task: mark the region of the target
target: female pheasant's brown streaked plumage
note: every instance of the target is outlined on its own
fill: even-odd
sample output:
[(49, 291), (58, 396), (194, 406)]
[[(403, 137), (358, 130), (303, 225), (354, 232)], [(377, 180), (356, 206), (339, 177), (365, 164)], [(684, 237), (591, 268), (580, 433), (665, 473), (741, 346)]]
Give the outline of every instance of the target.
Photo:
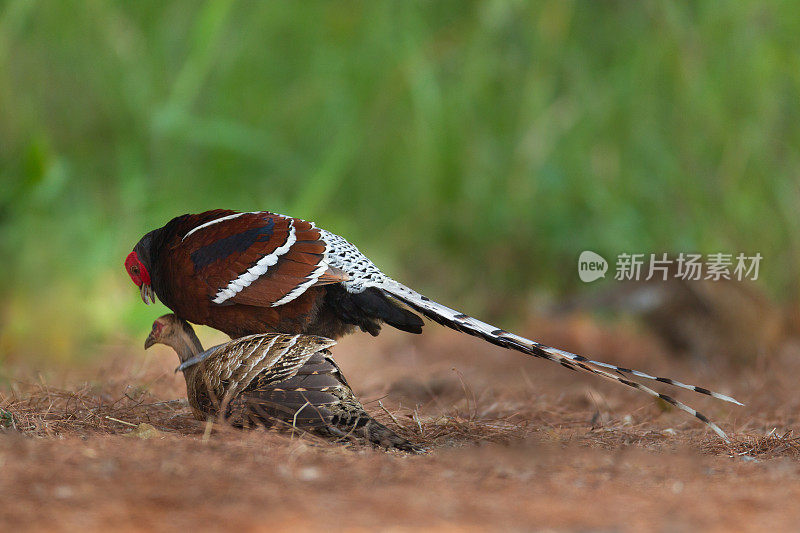
[[(360, 438), (379, 446), (414, 452), (421, 450), (372, 418), (362, 407), (327, 349), (336, 342), (323, 337), (304, 335), (262, 334), (243, 337), (215, 347), (203, 352), (201, 343), (188, 323), (171, 313), (156, 320), (144, 348), (156, 343), (168, 344), (178, 353), (186, 383), (188, 401), (196, 418), (202, 420), (222, 414), (229, 423), (241, 427), (261, 426), (304, 430), (323, 437), (337, 439)], [(202, 361), (193, 363), (202, 352)]]
[(336, 339), (357, 327), (376, 336), (384, 323), (407, 332), (421, 333), (423, 324), (419, 316), (403, 306), (443, 325), (480, 338), (492, 344), (558, 363), (570, 369), (594, 374), (661, 399), (698, 418), (727, 441), (726, 433), (696, 410), (633, 380), (639, 378), (683, 388), (740, 405), (733, 397), (672, 379), (589, 359), (582, 356), (554, 348), (509, 332), (438, 303), (387, 276), (353, 245), (341, 237), (300, 219), (265, 211), (245, 213), (227, 210), (215, 210), (197, 214), (181, 215), (141, 238), (125, 261), (126, 269), (146, 302), (153, 299), (153, 290), (161, 301), (183, 319), (217, 328), (233, 337), (272, 332), (319, 335)]

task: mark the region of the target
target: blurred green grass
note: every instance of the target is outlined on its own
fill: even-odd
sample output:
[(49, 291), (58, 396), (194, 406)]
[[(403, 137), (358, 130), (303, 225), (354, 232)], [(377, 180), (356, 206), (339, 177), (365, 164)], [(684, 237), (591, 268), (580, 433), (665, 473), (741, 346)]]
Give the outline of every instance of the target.
[(138, 2), (6, 0), (0, 3), (0, 285), (0, 359), (28, 355), (67, 358), (93, 353), (87, 346), (143, 331), (162, 310), (144, 307), (122, 268), (123, 258), (141, 235), (177, 214), (219, 207), (274, 210), (311, 220), (354, 241), (391, 274), (452, 305), (509, 322), (538, 290), (557, 295), (580, 288), (574, 265), (581, 250), (590, 249), (610, 257), (622, 252), (697, 251), (762, 252), (762, 278), (771, 292), (786, 299), (797, 297), (800, 111), (800, 8), (793, 2), (726, 1), (713, 3), (520, 1), (360, 2)]

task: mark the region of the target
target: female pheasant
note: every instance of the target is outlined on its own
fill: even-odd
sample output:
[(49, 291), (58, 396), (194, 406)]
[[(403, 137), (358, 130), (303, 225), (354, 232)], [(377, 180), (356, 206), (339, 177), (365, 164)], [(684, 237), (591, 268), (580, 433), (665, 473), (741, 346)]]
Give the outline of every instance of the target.
[(336, 339), (356, 328), (377, 335), (383, 322), (407, 332), (420, 333), (424, 322), (414, 313), (404, 308), (402, 304), (443, 325), (481, 338), (493, 344), (558, 363), (568, 368), (592, 373), (637, 389), (661, 399), (698, 418), (727, 440), (723, 431), (700, 413), (625, 376), (634, 376), (684, 388), (740, 405), (738, 401), (729, 396), (667, 378), (588, 359), (572, 353), (556, 349), (508, 332), (433, 301), (385, 275), (351, 243), (304, 220), (269, 212), (239, 212), (228, 210), (215, 210), (197, 214), (181, 215), (143, 236), (125, 260), (126, 270), (139, 289), (145, 303), (155, 302), (153, 293), (181, 318), (218, 329), (233, 337), (269, 332), (317, 335)]
[(336, 343), (332, 339), (310, 335), (260, 334), (240, 338), (204, 351), (191, 325), (171, 313), (156, 319), (145, 343), (145, 350), (157, 342), (171, 346), (178, 354), (186, 383), (188, 401), (196, 418), (200, 420), (223, 413), (226, 419), (235, 426), (244, 427), (260, 426), (297, 429), (335, 440), (360, 438), (374, 445), (409, 452), (423, 451), (372, 418), (363, 408), (327, 349)]

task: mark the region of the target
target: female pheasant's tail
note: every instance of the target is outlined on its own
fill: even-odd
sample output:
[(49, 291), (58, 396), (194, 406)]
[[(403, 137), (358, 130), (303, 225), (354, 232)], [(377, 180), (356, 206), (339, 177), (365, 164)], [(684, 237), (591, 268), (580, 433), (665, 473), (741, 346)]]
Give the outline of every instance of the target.
[(379, 288), (425, 316), (443, 325), (481, 338), (493, 344), (552, 361), (574, 370), (582, 370), (639, 390), (649, 395), (660, 399), (697, 418), (706, 424), (728, 443), (728, 436), (704, 415), (685, 404), (626, 377), (626, 374), (683, 388), (739, 405), (744, 405), (731, 397), (705, 388), (687, 384), (668, 378), (654, 376), (643, 372), (589, 359), (579, 355), (553, 348), (508, 332), (464, 314), (434, 301), (393, 280), (387, 279), (380, 284)]

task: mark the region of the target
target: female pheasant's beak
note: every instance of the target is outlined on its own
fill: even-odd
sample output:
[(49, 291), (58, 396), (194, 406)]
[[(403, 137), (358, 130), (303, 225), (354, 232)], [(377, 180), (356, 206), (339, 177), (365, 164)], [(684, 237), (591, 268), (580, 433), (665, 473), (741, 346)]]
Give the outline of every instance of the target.
[(145, 350), (157, 343), (157, 341), (155, 337), (153, 332), (151, 331), (146, 340), (144, 346)]
[(151, 285), (143, 283), (140, 287), (140, 291), (141, 297), (144, 303), (148, 305), (156, 302), (155, 297)]

